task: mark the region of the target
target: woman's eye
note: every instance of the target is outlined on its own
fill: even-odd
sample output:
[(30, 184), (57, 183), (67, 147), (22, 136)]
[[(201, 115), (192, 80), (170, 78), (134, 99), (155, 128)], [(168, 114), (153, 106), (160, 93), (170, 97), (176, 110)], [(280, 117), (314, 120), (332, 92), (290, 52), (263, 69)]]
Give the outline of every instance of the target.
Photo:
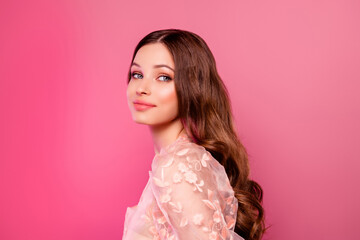
[(159, 78), (165, 77), (163, 79), (165, 80), (160, 80), (165, 82), (167, 81), (170, 81), (171, 79), (171, 78), (165, 75), (161, 75)]
[[(159, 80), (163, 82), (166, 82), (172, 80), (171, 77), (170, 77), (166, 75), (161, 75), (160, 77), (159, 75)], [(131, 72), (131, 77), (135, 79), (142, 79), (143, 77), (140, 73), (134, 72), (132, 74)]]
[(138, 78), (142, 78), (137, 76), (139, 75), (140, 77), (141, 75), (141, 74), (134, 72), (131, 74), (132, 77), (137, 79)]

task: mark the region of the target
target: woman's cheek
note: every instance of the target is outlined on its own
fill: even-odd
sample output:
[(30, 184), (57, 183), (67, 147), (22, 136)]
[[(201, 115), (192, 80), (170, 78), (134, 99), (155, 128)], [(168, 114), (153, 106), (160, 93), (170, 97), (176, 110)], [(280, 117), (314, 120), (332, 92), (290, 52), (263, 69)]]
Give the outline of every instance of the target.
[(132, 101), (134, 98), (135, 93), (134, 84), (133, 84), (130, 82), (127, 87), (126, 94), (128, 105), (128, 106), (131, 110), (132, 105)]
[(161, 102), (161, 104), (172, 104), (177, 103), (177, 98), (175, 88), (174, 86), (169, 86), (168, 88), (164, 88), (160, 91), (158, 92), (159, 102)]

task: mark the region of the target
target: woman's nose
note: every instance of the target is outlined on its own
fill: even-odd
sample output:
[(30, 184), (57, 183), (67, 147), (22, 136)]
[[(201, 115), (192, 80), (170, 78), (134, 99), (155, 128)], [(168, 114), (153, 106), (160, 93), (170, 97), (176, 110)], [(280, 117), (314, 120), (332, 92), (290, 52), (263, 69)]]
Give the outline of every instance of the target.
[(140, 82), (138, 86), (137, 85), (136, 93), (137, 95), (148, 94), (146, 95), (150, 94), (150, 81), (152, 80), (144, 78), (140, 80), (142, 81), (138, 81)]

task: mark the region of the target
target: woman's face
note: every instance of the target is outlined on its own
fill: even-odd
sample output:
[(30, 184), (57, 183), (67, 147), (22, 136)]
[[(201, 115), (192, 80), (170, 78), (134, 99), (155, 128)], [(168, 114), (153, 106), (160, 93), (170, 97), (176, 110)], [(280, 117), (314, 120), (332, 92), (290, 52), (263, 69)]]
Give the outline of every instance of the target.
[[(173, 59), (168, 49), (161, 43), (152, 43), (143, 46), (138, 50), (131, 67), (131, 78), (128, 84), (127, 91), (127, 98), (129, 107), (134, 121), (138, 123), (150, 125), (160, 125), (168, 123), (178, 117), (178, 101), (174, 83), (175, 67)], [(141, 102), (150, 105), (152, 106), (143, 105)], [(140, 105), (135, 102), (140, 101)]]

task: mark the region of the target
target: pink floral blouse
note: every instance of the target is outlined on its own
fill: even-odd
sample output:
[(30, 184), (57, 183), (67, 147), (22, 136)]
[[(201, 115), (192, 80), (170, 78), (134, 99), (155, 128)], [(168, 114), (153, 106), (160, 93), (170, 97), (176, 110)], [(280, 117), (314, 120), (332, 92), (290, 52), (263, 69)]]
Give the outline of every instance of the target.
[(223, 239), (244, 240), (234, 230), (237, 213), (238, 203), (223, 166), (217, 162), (205, 148), (192, 142), (186, 135), (180, 135), (175, 142), (161, 149), (160, 153), (155, 155), (152, 164), (149, 179), (137, 206), (127, 208), (124, 226), (123, 240), (176, 240), (204, 239), (217, 240)]

